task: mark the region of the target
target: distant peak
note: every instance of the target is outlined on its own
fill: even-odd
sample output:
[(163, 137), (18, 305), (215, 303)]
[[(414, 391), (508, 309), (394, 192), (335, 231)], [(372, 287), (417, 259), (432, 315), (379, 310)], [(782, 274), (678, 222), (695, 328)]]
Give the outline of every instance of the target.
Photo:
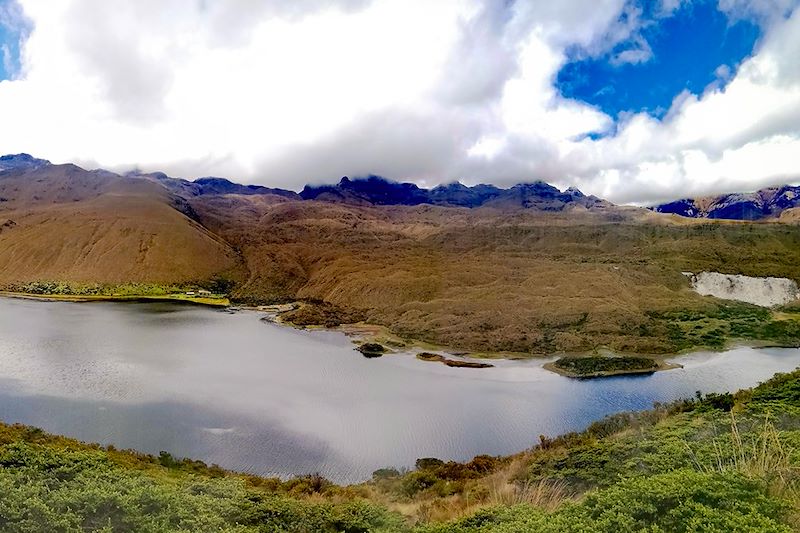
[(203, 177), (195, 179), (194, 182), (198, 184), (233, 184), (233, 182), (228, 179), (219, 177), (211, 176), (206, 176), (208, 177)]
[(11, 154), (0, 156), (0, 171), (13, 170), (32, 170), (52, 164), (49, 161), (36, 158), (26, 153), (21, 153), (17, 154)]
[(535, 180), (537, 181), (523, 183), (519, 183), (510, 188), (512, 190), (540, 191), (557, 192), (561, 192), (555, 187), (541, 180)]
[(454, 181), (444, 184), (440, 184), (433, 188), (433, 190), (445, 191), (464, 190), (468, 189), (468, 187), (459, 181)]

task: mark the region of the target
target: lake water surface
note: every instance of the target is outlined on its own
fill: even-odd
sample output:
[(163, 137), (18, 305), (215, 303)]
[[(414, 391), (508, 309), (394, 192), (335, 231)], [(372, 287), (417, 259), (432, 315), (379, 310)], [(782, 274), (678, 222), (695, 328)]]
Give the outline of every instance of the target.
[(533, 446), (541, 434), (551, 436), (585, 427), (591, 422), (615, 412), (650, 408), (654, 402), (693, 396), (695, 391), (720, 392), (752, 386), (780, 371), (789, 371), (800, 365), (800, 350), (738, 348), (722, 353), (698, 353), (677, 359), (685, 368), (644, 376), (578, 381), (562, 377), (540, 368), (544, 361), (500, 361), (491, 369), (466, 369), (419, 361), (409, 353), (366, 360), (345, 336), (336, 332), (302, 331), (266, 323), (257, 312), (230, 313), (206, 308), (164, 303), (82, 303), (46, 302), (0, 298), (0, 420), (39, 426), (50, 432), (157, 454), (161, 450), (252, 473), (282, 476), (318, 472), (338, 482), (364, 481), (378, 467), (411, 466), (418, 457), (467, 460), (478, 454), (510, 454)]

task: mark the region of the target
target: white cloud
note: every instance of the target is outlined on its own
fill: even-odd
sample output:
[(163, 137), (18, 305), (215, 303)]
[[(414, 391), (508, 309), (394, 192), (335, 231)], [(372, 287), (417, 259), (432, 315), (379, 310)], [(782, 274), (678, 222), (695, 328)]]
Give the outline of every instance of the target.
[[(621, 62), (645, 61), (653, 51), (640, 38), (640, 11), (620, 0), (568, 0), (563, 2), (486, 0), (313, 0), (289, 1), (139, 0), (22, 0), (23, 9), (35, 26), (24, 47), (22, 79), (0, 82), (0, 152), (26, 151), (42, 157), (120, 169), (136, 167), (187, 177), (215, 174), (246, 182), (298, 188), (307, 182), (371, 173), (434, 184), (459, 179), (507, 184), (540, 178), (564, 185), (573, 184), (616, 201), (641, 202), (728, 189), (752, 189), (768, 183), (797, 180), (800, 173), (792, 167), (792, 155), (800, 151), (800, 16), (778, 0), (720, 0), (732, 17), (747, 12), (765, 22), (766, 33), (756, 55), (734, 72), (719, 70), (720, 78), (701, 95), (679, 94), (663, 122), (643, 114), (622, 117), (618, 123), (596, 108), (561, 97), (553, 84), (571, 49), (599, 56), (621, 41), (631, 43), (616, 59)], [(662, 1), (665, 15), (678, 8), (681, 0)], [(606, 134), (601, 140), (586, 138), (591, 132)]]
[(734, 19), (750, 19), (754, 18), (760, 23), (764, 25), (770, 25), (775, 23), (788, 16), (797, 6), (796, 0), (719, 0), (718, 4), (720, 9)]

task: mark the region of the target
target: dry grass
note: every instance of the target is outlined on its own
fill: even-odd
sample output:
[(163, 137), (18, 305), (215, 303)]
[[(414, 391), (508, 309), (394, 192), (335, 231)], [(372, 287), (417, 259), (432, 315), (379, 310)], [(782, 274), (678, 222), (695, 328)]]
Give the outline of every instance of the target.
[(695, 465), (698, 470), (708, 473), (735, 471), (755, 480), (765, 483), (771, 495), (791, 503), (793, 507), (791, 517), (792, 523), (800, 528), (800, 467), (791, 460), (793, 450), (783, 443), (779, 432), (767, 414), (761, 424), (750, 431), (743, 433), (732, 410), (730, 417), (730, 434), (721, 439), (713, 439), (713, 455), (710, 461), (699, 460), (695, 455), (690, 445), (686, 443), (687, 448), (694, 458)]
[(566, 501), (574, 499), (574, 495), (569, 492), (566, 482), (562, 480), (552, 480), (543, 479), (536, 481), (526, 481), (520, 484), (512, 484), (508, 483), (494, 488), (490, 495), (490, 506), (526, 504), (550, 512), (555, 510)]
[(67, 165), (47, 168), (37, 173), (3, 177), (0, 181), (0, 196), (8, 200), (0, 204), (0, 220), (11, 220), (14, 224), (0, 231), (0, 285), (45, 280), (98, 283), (152, 282), (161, 283), (193, 281), (207, 279), (218, 273), (235, 269), (238, 262), (237, 253), (222, 239), (174, 208), (174, 201), (163, 188), (153, 183), (88, 172)]
[[(695, 466), (703, 472), (721, 472), (733, 470), (743, 473), (751, 477), (772, 481), (777, 480), (779, 486), (785, 486), (793, 482), (800, 470), (790, 462), (791, 449), (787, 449), (781, 441), (780, 434), (767, 415), (759, 427), (743, 435), (733, 411), (730, 412), (730, 434), (723, 440), (713, 439), (714, 452), (711, 463), (705, 463), (695, 457)], [(694, 454), (690, 445), (686, 443), (687, 449)]]
[(620, 352), (660, 354), (682, 349), (670, 340), (666, 325), (650, 318), (648, 312), (676, 309), (713, 310), (716, 304), (691, 292), (682, 271), (712, 270), (753, 275), (773, 275), (800, 278), (800, 236), (784, 224), (703, 223), (679, 221), (634, 209), (563, 213), (446, 208), (430, 206), (404, 207), (352, 206), (319, 202), (261, 201), (228, 197), (195, 199), (192, 204), (201, 221), (241, 251), (250, 275), (233, 297), (254, 301), (323, 300), (342, 307), (365, 310), (369, 322), (383, 325), (402, 337), (479, 352), (581, 353), (603, 345)]

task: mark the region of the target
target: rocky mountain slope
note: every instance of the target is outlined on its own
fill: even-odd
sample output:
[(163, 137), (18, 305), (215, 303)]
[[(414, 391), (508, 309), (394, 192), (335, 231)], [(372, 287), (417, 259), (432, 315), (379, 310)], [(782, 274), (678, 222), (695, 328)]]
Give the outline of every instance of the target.
[(541, 181), (518, 184), (508, 189), (483, 184), (469, 187), (457, 182), (438, 186), (432, 189), (425, 189), (411, 183), (396, 183), (377, 176), (370, 176), (364, 179), (352, 180), (345, 177), (336, 185), (313, 186), (307, 185), (299, 195), (305, 200), (318, 200), (347, 203), (359, 205), (415, 205), (428, 204), (453, 207), (467, 207), (471, 208), (483, 206), (508, 209), (521, 208), (531, 208), (547, 211), (558, 211), (575, 207), (589, 208), (598, 207), (611, 207), (611, 204), (592, 196), (586, 196), (574, 187), (563, 191)]
[(786, 185), (781, 187), (767, 188), (751, 193), (737, 193), (693, 199), (683, 199), (663, 204), (653, 207), (656, 212), (675, 214), (686, 217), (720, 219), (747, 220), (757, 220), (765, 218), (779, 217), (784, 211), (794, 208), (800, 207), (800, 187)]

